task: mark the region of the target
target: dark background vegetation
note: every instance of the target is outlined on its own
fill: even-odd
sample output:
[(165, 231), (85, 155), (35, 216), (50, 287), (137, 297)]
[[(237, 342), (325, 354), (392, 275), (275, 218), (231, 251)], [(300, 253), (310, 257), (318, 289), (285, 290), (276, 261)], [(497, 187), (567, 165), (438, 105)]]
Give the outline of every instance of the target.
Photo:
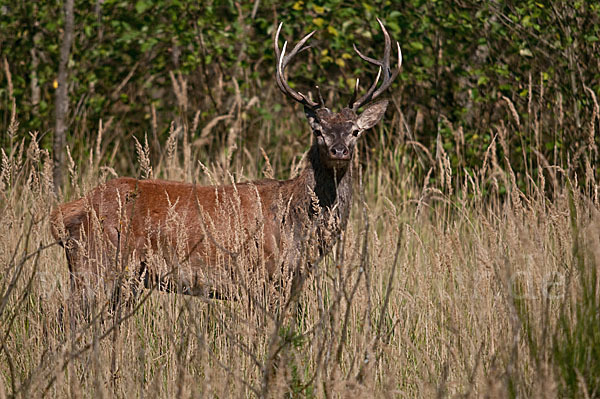
[[(404, 56), (402, 71), (389, 94), (393, 101), (384, 135), (392, 138), (389, 144), (411, 152), (411, 158), (421, 160), (415, 173), (427, 173), (441, 150), (450, 156), (452, 172), (459, 175), (480, 168), (491, 144), (498, 159), (506, 157), (519, 178), (546, 162), (561, 165), (571, 173), (597, 164), (598, 94), (600, 90), (600, 3), (580, 1), (405, 1), (373, 0), (362, 2), (339, 1), (162, 1), (75, 0), (74, 38), (68, 63), (68, 91), (67, 140), (76, 160), (102, 119), (106, 144), (103, 155), (109, 158), (117, 146), (118, 173), (135, 173), (132, 135), (141, 140), (148, 133), (153, 158), (158, 156), (174, 118), (188, 126), (192, 140), (199, 139), (203, 128), (221, 114), (231, 116), (216, 121), (208, 136), (196, 142), (198, 150), (210, 153), (221, 150), (235, 120), (238, 124), (238, 150), (251, 144), (266, 120), (290, 119), (290, 103), (276, 90), (272, 39), (277, 22), (284, 21), (282, 37), (295, 41), (315, 28), (314, 49), (291, 67), (289, 80), (305, 91), (319, 83), (330, 107), (340, 109), (350, 98), (354, 78), (359, 76), (366, 87), (377, 72), (360, 60), (352, 50), (353, 43), (372, 57), (382, 54), (382, 37), (375, 18), (381, 17), (393, 38), (401, 43)], [(11, 89), (6, 83), (6, 67), (10, 70), (21, 131), (40, 131), (43, 146), (50, 148), (55, 124), (55, 91), (64, 17), (62, 2), (0, 1), (0, 51), (3, 64), (0, 89), (0, 131), (7, 132), (11, 110)], [(504, 147), (492, 145), (501, 128), (511, 132)], [(289, 135), (301, 136), (308, 128), (298, 119)], [(287, 138), (273, 137), (273, 143), (260, 143), (270, 154), (269, 146)], [(375, 148), (380, 137), (372, 134), (369, 144)], [(7, 148), (10, 138), (3, 134), (0, 145)], [(301, 117), (299, 105), (294, 108)]]

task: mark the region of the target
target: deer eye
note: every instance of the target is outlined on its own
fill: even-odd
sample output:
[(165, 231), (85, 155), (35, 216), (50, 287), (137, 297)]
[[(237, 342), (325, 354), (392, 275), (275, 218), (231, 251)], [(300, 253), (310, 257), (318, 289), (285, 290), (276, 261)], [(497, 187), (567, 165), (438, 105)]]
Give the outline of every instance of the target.
[(360, 132), (360, 129), (356, 127), (354, 127), (351, 132), (354, 137), (357, 137)]
[(313, 130), (313, 134), (316, 136), (322, 136), (323, 134), (322, 130), (319, 128), (314, 128)]

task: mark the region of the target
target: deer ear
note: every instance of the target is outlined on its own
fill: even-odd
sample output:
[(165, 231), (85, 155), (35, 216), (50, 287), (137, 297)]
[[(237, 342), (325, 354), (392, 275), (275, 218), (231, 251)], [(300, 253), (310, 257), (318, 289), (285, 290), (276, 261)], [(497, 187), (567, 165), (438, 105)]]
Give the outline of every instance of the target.
[(363, 111), (359, 117), (356, 122), (357, 127), (361, 130), (366, 130), (371, 128), (374, 126), (380, 121), (384, 114), (388, 105), (388, 100), (382, 100), (384, 101), (379, 101), (370, 105)]

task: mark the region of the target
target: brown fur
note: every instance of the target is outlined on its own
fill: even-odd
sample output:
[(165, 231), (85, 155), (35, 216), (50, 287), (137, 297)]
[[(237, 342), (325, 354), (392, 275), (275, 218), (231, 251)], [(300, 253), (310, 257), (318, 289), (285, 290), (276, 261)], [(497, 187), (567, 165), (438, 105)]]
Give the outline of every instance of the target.
[[(267, 275), (272, 275), (279, 264), (282, 239), (285, 200), (301, 197), (292, 181), (263, 180), (250, 183), (215, 187), (160, 180), (139, 180), (131, 178), (117, 178), (97, 188), (83, 198), (61, 205), (51, 215), (53, 236), (64, 244), (71, 273), (76, 277), (90, 278), (100, 274), (107, 276), (123, 262), (136, 265), (145, 260), (150, 253), (163, 252), (163, 257), (172, 265), (188, 262), (192, 273), (181, 282), (190, 293), (201, 293), (212, 278), (220, 278), (223, 270), (210, 270), (228, 265), (246, 250), (245, 246), (261, 243), (261, 256)], [(177, 240), (182, 240), (184, 248), (177, 254), (173, 250), (182, 244)], [(299, 206), (296, 201), (290, 206)], [(199, 270), (205, 277), (199, 277)]]
[[(239, 280), (241, 266), (251, 267), (250, 273), (258, 279), (271, 278), (282, 268), (294, 269), (304, 258), (298, 247), (315, 247), (321, 256), (329, 251), (347, 222), (352, 200), (352, 158), (356, 141), (364, 130), (374, 126), (383, 115), (388, 102), (380, 102), (371, 105), (359, 116), (346, 108), (336, 115), (325, 108), (313, 112), (307, 109), (307, 115), (315, 136), (304, 171), (294, 179), (282, 181), (269, 179), (227, 186), (197, 186), (187, 183), (159, 180), (141, 180), (130, 178), (118, 178), (101, 185), (82, 198), (59, 206), (51, 215), (52, 234), (65, 248), (73, 283), (79, 287), (104, 281), (114, 281), (117, 275), (127, 272), (175, 285), (180, 292), (195, 294), (225, 291)], [(160, 271), (155, 258), (164, 259), (167, 269)]]

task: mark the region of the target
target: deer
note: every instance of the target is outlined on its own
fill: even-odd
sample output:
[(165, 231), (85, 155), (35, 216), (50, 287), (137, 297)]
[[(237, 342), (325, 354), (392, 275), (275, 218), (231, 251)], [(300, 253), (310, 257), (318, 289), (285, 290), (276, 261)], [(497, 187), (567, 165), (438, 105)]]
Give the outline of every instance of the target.
[[(236, 271), (244, 256), (250, 258), (250, 273), (265, 279), (273, 278), (284, 266), (300, 262), (299, 245), (309, 245), (321, 256), (330, 252), (348, 223), (353, 193), (353, 160), (357, 142), (366, 131), (374, 127), (383, 117), (389, 100), (374, 101), (390, 87), (400, 70), (402, 59), (400, 44), (396, 42), (398, 60), (395, 69), (390, 68), (391, 39), (383, 23), (377, 19), (385, 40), (382, 59), (369, 58), (353, 45), (355, 51), (363, 61), (378, 67), (377, 77), (360, 98), (358, 78), (350, 102), (337, 113), (326, 107), (318, 85), (318, 101), (292, 88), (286, 79), (286, 69), (295, 57), (311, 47), (306, 44), (316, 31), (307, 34), (288, 52), (288, 41), (280, 49), (279, 44), (282, 22), (277, 28), (274, 40), (277, 86), (285, 96), (301, 104), (312, 133), (312, 143), (307, 153), (303, 170), (295, 177), (288, 180), (266, 179), (226, 185), (200, 186), (193, 183), (126, 177), (115, 178), (93, 189), (83, 197), (56, 207), (50, 215), (51, 234), (65, 250), (72, 290), (96, 290), (94, 283), (115, 281), (126, 269), (144, 281), (144, 286), (198, 296), (215, 296), (236, 286)], [(168, 271), (162, 275), (150, 258), (162, 260)]]

